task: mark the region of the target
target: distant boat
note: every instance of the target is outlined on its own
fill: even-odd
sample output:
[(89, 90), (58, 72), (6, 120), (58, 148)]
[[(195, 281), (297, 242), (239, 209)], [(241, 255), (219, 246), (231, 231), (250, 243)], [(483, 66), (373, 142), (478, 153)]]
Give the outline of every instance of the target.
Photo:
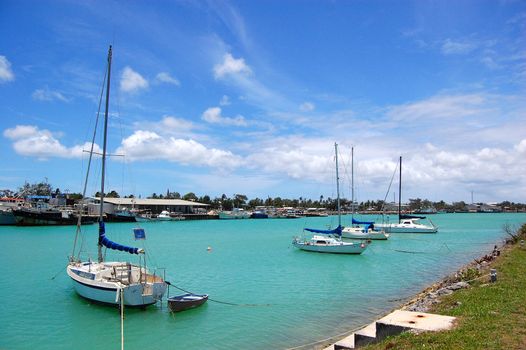
[(367, 221), (359, 221), (354, 219), (354, 215), (355, 211), (354, 206), (355, 201), (354, 192), (354, 147), (351, 150), (351, 209), (352, 225), (349, 227), (344, 227), (342, 230), (342, 238), (354, 239), (371, 240), (387, 240), (390, 236), (383, 230), (375, 230), (374, 222)]
[(428, 218), (429, 224), (424, 224), (419, 221), (427, 218), (423, 216), (405, 215), (401, 214), (401, 192), (402, 170), (402, 158), (400, 155), (399, 166), (399, 192), (398, 215), (398, 223), (387, 223), (377, 224), (376, 227), (384, 229), (387, 233), (436, 233), (438, 230), (438, 226), (434, 225)]
[(324, 230), (305, 228), (304, 230), (309, 232), (321, 234), (326, 236), (316, 235), (309, 239), (294, 237), (292, 244), (297, 248), (306, 251), (323, 253), (346, 254), (361, 254), (368, 246), (369, 242), (354, 243), (356, 242), (345, 242), (341, 240), (342, 232), (340, 203), (339, 188), (338, 161), (338, 148), (335, 142), (335, 152), (337, 195), (338, 227), (331, 230)]
[[(67, 273), (73, 283), (74, 288), (79, 295), (90, 300), (107, 304), (143, 307), (153, 304), (162, 299), (168, 285), (160, 276), (150, 273), (146, 268), (146, 256), (139, 260), (145, 262), (138, 265), (125, 261), (118, 261), (112, 262), (104, 260), (103, 248), (141, 255), (146, 253), (143, 249), (126, 246), (113, 242), (106, 237), (104, 218), (104, 194), (107, 134), (109, 95), (110, 85), (112, 50), (111, 45), (108, 54), (108, 62), (106, 96), (106, 106), (104, 116), (104, 138), (102, 154), (100, 201), (98, 245), (98, 260), (95, 262), (90, 259), (82, 261), (79, 256), (75, 256), (76, 243), (80, 232), (80, 224), (78, 224), (73, 251), (67, 269)], [(144, 239), (144, 230), (137, 228), (134, 232), (137, 238)], [(93, 139), (86, 179), (86, 184), (88, 179), (94, 141)]]
[(231, 211), (221, 211), (218, 213), (219, 217), (219, 219), (247, 219), (251, 217), (251, 213), (244, 210), (245, 209), (239, 208), (233, 208), (233, 210)]
[(185, 217), (179, 214), (173, 213), (168, 212), (170, 211), (164, 210), (155, 218), (159, 221), (176, 221), (185, 220)]
[(116, 210), (112, 213), (106, 213), (106, 222), (136, 222), (136, 213), (126, 208), (122, 209)]
[[(12, 209), (12, 213), (16, 220), (16, 225), (23, 226), (35, 226), (58, 225), (77, 225), (79, 215), (71, 210), (61, 210), (53, 208), (19, 208), (17, 209)], [(81, 225), (92, 224), (96, 221), (96, 217), (85, 216), (81, 216)]]
[(198, 307), (204, 304), (208, 299), (208, 295), (206, 294), (202, 295), (190, 294), (191, 293), (182, 295), (171, 297), (167, 299), (170, 311), (174, 312), (178, 312)]

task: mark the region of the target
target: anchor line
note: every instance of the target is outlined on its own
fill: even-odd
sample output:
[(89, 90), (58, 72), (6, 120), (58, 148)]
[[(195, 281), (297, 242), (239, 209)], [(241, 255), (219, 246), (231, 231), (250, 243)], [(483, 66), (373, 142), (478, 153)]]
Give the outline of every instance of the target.
[[(254, 307), (267, 306), (272, 306), (272, 304), (257, 304), (239, 303), (235, 303), (209, 298), (208, 297), (208, 301), (211, 301), (216, 303), (234, 306)], [(164, 282), (169, 286), (171, 286), (186, 293), (192, 294), (196, 294), (192, 292), (179, 287), (175, 285), (168, 281)]]

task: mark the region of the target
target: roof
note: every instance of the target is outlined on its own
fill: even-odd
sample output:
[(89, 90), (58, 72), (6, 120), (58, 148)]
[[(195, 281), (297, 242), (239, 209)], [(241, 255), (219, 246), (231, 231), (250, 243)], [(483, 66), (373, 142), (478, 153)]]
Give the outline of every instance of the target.
[[(178, 199), (159, 199), (127, 198), (111, 198), (105, 197), (103, 202), (118, 205), (152, 205), (175, 206), (199, 206), (204, 207), (210, 205), (197, 202), (190, 201)], [(96, 199), (101, 200), (98, 196)]]

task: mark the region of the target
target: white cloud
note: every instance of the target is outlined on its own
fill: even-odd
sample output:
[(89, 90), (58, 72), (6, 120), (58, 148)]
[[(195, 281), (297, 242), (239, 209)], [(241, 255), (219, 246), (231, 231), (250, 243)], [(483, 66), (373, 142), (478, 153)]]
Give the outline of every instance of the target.
[(448, 55), (461, 54), (465, 54), (469, 53), (474, 50), (477, 46), (474, 42), (464, 41), (455, 41), (448, 38), (442, 43), (441, 50), (443, 54)]
[(515, 149), (520, 153), (526, 153), (526, 139), (522, 139), (519, 144), (515, 145)]
[(157, 74), (156, 79), (158, 82), (172, 84), (178, 86), (180, 86), (180, 84), (179, 80), (171, 76), (169, 73), (165, 72), (162, 72)]
[[(89, 151), (92, 143), (87, 143), (69, 148), (64, 146), (60, 142), (49, 130), (41, 129), (35, 126), (29, 125), (18, 125), (14, 128), (9, 128), (4, 131), (4, 136), (12, 140), (14, 149), (17, 154), (25, 156), (36, 157), (40, 159), (57, 158), (81, 158), (84, 150)], [(94, 152), (101, 152), (100, 146), (94, 144)]]
[(228, 169), (240, 166), (243, 162), (242, 158), (228, 151), (212, 148), (208, 148), (201, 144), (191, 139), (177, 139), (173, 137), (164, 137), (154, 132), (139, 130), (123, 140), (121, 145), (116, 152), (125, 154), (127, 159), (132, 160), (163, 160), (180, 163), (187, 165), (193, 165), (206, 166), (223, 169)]
[(229, 97), (227, 95), (223, 95), (221, 99), (219, 104), (221, 105), (219, 106), (226, 106), (231, 104), (230, 101)]
[(438, 95), (425, 100), (391, 107), (388, 110), (387, 115), (397, 121), (408, 121), (428, 119), (459, 118), (476, 114), (483, 110), (485, 100), (484, 96), (476, 94), (469, 94), (467, 95)]
[(211, 107), (206, 110), (202, 115), (202, 119), (209, 123), (216, 124), (228, 125), (243, 126), (247, 126), (247, 123), (243, 116), (239, 115), (233, 118), (227, 117), (223, 117), (221, 114), (221, 107)]
[(122, 91), (131, 93), (139, 91), (139, 90), (148, 88), (149, 85), (147, 80), (138, 73), (128, 66), (124, 68), (124, 69), (121, 75), (120, 88)]
[(68, 102), (69, 100), (61, 93), (57, 91), (53, 91), (51, 90), (47, 87), (43, 88), (45, 89), (39, 89), (35, 90), (32, 94), (32, 98), (36, 100), (43, 101), (52, 101), (59, 100), (64, 102)]
[(226, 53), (223, 58), (223, 62), (214, 66), (214, 75), (216, 79), (224, 78), (224, 77), (229, 75), (246, 74), (251, 74), (251, 69), (245, 62), (243, 58), (235, 59), (230, 53)]
[(315, 105), (313, 103), (309, 102), (304, 102), (304, 103), (299, 106), (301, 107), (299, 107), (302, 112), (309, 112), (314, 110), (315, 109)]
[(15, 79), (15, 75), (11, 69), (11, 64), (7, 59), (5, 56), (0, 55), (0, 83), (2, 83), (12, 81)]

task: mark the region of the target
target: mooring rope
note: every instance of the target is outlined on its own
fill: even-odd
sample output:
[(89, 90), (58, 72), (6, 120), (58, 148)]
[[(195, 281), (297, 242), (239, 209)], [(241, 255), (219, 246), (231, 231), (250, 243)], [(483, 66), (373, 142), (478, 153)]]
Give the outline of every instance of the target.
[[(208, 300), (216, 303), (228, 305), (233, 306), (257, 307), (262, 306), (272, 306), (272, 304), (258, 304), (240, 303), (236, 303), (218, 300), (216, 299), (208, 298)], [(182, 291), (186, 293), (192, 294), (196, 294), (192, 292), (184, 289), (175, 285), (168, 281), (165, 281), (166, 284)]]

